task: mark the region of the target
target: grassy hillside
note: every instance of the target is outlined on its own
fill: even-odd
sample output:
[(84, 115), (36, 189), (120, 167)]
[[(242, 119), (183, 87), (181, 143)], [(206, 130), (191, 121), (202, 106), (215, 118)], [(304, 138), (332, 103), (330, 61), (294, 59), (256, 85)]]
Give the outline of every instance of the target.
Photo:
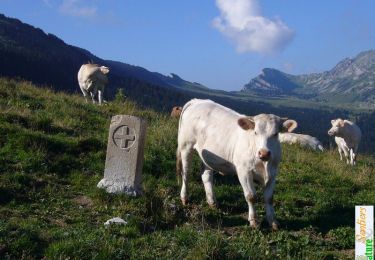
[[(368, 156), (360, 156), (357, 168), (351, 168), (340, 162), (336, 151), (317, 153), (290, 146), (283, 147), (283, 159), (277, 181), (274, 199), (276, 214), (281, 224), (281, 231), (271, 232), (264, 221), (265, 213), (262, 198), (258, 199), (257, 208), (259, 216), (263, 221), (260, 230), (250, 230), (246, 220), (247, 206), (237, 179), (232, 177), (215, 176), (215, 190), (219, 204), (219, 209), (211, 209), (206, 205), (204, 192), (199, 173), (200, 164), (196, 161), (190, 184), (191, 204), (186, 207), (181, 206), (175, 172), (175, 153), (178, 122), (165, 115), (148, 110), (140, 110), (133, 102), (120, 100), (101, 107), (83, 103), (83, 97), (56, 93), (50, 90), (36, 88), (27, 83), (0, 79), (0, 258), (33, 258), (64, 259), (69, 257), (75, 259), (171, 258), (175, 259), (186, 258), (266, 258), (354, 258), (354, 205), (375, 203), (375, 161)], [(138, 198), (107, 194), (95, 186), (103, 176), (108, 129), (111, 116), (116, 114), (128, 114), (144, 117), (149, 123), (147, 134), (143, 182), (144, 195)], [(118, 215), (128, 221), (128, 225), (105, 228), (103, 222)]]

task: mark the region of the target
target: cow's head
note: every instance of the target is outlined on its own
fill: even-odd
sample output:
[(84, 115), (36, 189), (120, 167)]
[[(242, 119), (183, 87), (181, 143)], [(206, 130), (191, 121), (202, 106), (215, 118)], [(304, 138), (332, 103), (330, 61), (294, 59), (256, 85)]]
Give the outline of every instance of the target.
[(249, 132), (254, 140), (256, 151), (256, 157), (264, 161), (268, 161), (273, 157), (273, 153), (281, 153), (278, 151), (280, 148), (280, 143), (277, 135), (281, 132), (292, 132), (297, 126), (297, 122), (293, 120), (289, 120), (286, 118), (281, 118), (272, 114), (262, 114), (252, 117), (241, 117), (238, 121), (239, 126), (243, 129)]
[(345, 121), (339, 118), (337, 119), (331, 120), (332, 127), (331, 128), (328, 132), (328, 135), (333, 136), (341, 136), (342, 134), (343, 129), (345, 126)]
[(175, 108), (174, 106), (171, 112), (171, 117), (177, 118), (180, 117), (180, 116), (182, 112), (182, 107), (175, 106)]

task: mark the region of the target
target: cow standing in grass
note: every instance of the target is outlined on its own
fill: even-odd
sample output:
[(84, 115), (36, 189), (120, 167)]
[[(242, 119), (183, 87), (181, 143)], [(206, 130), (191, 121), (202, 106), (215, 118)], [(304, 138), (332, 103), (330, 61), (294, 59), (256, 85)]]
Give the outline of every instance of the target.
[(274, 215), (273, 195), (278, 167), (281, 157), (281, 146), (278, 138), (279, 132), (284, 131), (292, 132), (297, 126), (296, 121), (283, 118), (270, 114), (262, 114), (252, 117), (239, 114), (210, 100), (193, 99), (184, 106), (180, 118), (178, 136), (177, 161), (177, 174), (182, 175), (181, 199), (183, 204), (187, 203), (187, 190), (188, 174), (193, 148), (197, 151), (204, 165), (204, 170), (202, 174), (202, 179), (206, 194), (207, 203), (211, 206), (216, 206), (216, 200), (213, 190), (213, 170), (226, 174), (237, 174), (245, 196), (249, 209), (248, 219), (252, 227), (257, 227), (258, 223), (254, 207), (255, 195), (254, 181), (264, 186), (264, 197), (267, 219), (271, 227), (275, 230), (279, 227)]
[(353, 167), (356, 163), (356, 160), (358, 148), (361, 138), (362, 134), (360, 128), (354, 123), (348, 120), (339, 119), (331, 120), (332, 128), (328, 131), (328, 135), (335, 137), (335, 141), (337, 145), (340, 156), (340, 160), (343, 160), (343, 153), (347, 161), (347, 164), (351, 164)]
[(103, 95), (104, 89), (108, 82), (107, 75), (109, 71), (109, 68), (104, 66), (100, 66), (96, 64), (83, 64), (80, 69), (78, 73), (78, 82), (87, 104), (88, 100), (88, 95), (90, 94), (93, 103), (96, 103), (95, 98), (97, 95), (99, 104), (102, 104), (103, 100)]

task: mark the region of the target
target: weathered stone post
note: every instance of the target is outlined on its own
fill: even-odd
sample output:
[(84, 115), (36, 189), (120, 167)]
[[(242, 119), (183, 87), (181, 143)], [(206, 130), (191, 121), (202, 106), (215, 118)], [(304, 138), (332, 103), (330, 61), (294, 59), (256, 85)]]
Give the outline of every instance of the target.
[(105, 188), (108, 193), (125, 193), (134, 196), (141, 194), (141, 180), (144, 155), (144, 148), (146, 128), (146, 121), (137, 117), (126, 115), (117, 115), (112, 117), (109, 133), (106, 158), (105, 167), (104, 178), (98, 183), (97, 187), (101, 188)]

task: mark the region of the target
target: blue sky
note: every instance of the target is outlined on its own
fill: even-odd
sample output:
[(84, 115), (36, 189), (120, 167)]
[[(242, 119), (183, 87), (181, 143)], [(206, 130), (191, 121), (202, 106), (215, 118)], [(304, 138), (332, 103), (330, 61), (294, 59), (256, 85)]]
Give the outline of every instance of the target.
[(165, 74), (175, 73), (187, 80), (201, 83), (211, 88), (230, 90), (238, 90), (265, 67), (275, 68), (293, 74), (320, 72), (332, 68), (337, 62), (346, 57), (352, 57), (364, 50), (375, 49), (375, 1), (371, 0), (201, 0), (57, 0), (0, 0), (0, 13), (17, 18), (49, 33), (53, 33), (69, 44), (85, 48), (101, 58), (121, 61)]

